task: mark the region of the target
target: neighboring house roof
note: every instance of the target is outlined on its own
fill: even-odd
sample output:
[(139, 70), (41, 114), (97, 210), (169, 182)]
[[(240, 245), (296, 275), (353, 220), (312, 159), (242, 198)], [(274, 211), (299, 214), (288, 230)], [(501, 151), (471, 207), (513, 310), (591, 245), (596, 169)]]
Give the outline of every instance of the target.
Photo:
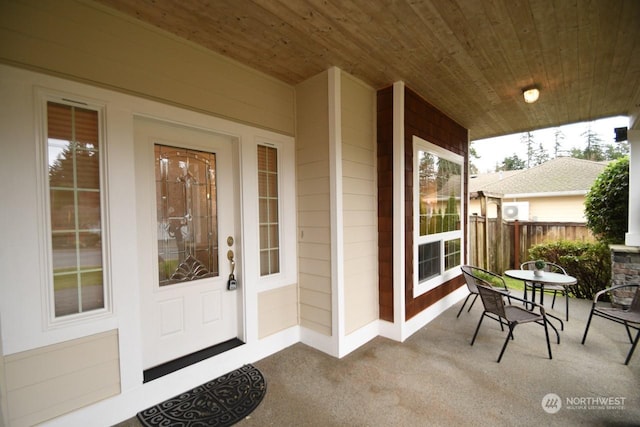
[(482, 191), (501, 194), (505, 197), (531, 197), (573, 195), (587, 194), (597, 177), (606, 167), (607, 162), (598, 162), (568, 157), (559, 157), (529, 169), (502, 172), (502, 177), (499, 173), (484, 174), (473, 177), (469, 180), (469, 192)]

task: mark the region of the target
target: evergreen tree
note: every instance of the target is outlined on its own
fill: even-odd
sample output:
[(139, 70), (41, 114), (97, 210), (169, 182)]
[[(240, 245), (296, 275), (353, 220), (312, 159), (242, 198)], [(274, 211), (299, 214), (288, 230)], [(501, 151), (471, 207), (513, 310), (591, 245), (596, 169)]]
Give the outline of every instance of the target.
[(451, 194), (447, 202), (444, 219), (444, 231), (452, 231), (458, 229), (458, 225), (460, 221), (455, 196)]
[(590, 123), (589, 123), (586, 130), (580, 135), (585, 138), (586, 146), (583, 152), (584, 156), (583, 158), (589, 160), (596, 161), (600, 161), (605, 160), (605, 155), (602, 148), (602, 139), (598, 133), (593, 131)]
[(478, 167), (473, 163), (473, 160), (479, 159), (480, 157), (477, 153), (472, 141), (469, 148), (469, 174), (471, 175), (475, 175), (479, 173)]
[(511, 157), (507, 157), (502, 161), (502, 165), (496, 171), (500, 170), (505, 171), (518, 170), (525, 169), (526, 165), (525, 161), (521, 159), (514, 153)]
[(521, 135), (520, 141), (526, 145), (526, 156), (527, 154), (526, 163), (526, 168), (532, 167), (532, 163), (534, 156), (534, 137), (532, 132), (526, 132)]
[(609, 144), (606, 146), (605, 153), (606, 160), (616, 160), (626, 156), (629, 154), (629, 145), (627, 141), (619, 143)]
[(533, 157), (533, 166), (539, 165), (549, 160), (549, 156), (542, 143), (540, 143), (538, 149), (534, 152)]
[(560, 128), (556, 128), (554, 132), (553, 158), (558, 158), (562, 151), (561, 149), (562, 143), (565, 139), (565, 135), (564, 134)]

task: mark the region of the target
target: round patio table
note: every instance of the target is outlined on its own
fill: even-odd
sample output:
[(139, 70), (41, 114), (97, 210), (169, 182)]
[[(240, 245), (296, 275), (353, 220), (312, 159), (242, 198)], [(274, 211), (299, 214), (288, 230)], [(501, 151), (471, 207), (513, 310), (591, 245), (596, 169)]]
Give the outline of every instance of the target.
[[(508, 270), (504, 272), (505, 276), (515, 279), (532, 283), (532, 301), (535, 302), (535, 297), (536, 289), (540, 289), (540, 304), (544, 306), (544, 285), (556, 285), (569, 286), (577, 283), (577, 279), (571, 276), (559, 273), (543, 271), (541, 276), (535, 276), (533, 270)], [(563, 331), (564, 327), (563, 321), (557, 317), (550, 314), (547, 314), (560, 322), (561, 328)]]

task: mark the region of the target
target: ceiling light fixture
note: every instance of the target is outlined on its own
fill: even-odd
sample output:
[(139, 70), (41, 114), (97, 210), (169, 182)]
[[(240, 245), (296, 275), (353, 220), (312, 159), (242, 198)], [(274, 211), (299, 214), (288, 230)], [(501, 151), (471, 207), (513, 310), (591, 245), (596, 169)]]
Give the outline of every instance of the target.
[(539, 89), (536, 87), (532, 87), (527, 89), (523, 89), (524, 102), (528, 103), (533, 103), (537, 101), (539, 97)]

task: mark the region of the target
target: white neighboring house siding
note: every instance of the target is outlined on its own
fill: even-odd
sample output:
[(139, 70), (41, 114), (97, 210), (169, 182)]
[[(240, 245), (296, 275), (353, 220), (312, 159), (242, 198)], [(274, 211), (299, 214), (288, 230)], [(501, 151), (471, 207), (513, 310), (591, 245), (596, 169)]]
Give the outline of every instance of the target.
[[(2, 365), (30, 359), (50, 366), (51, 346), (63, 345), (68, 359), (81, 358), (86, 351), (85, 338), (108, 333), (107, 345), (96, 344), (119, 369), (96, 370), (101, 375), (86, 375), (93, 387), (109, 384), (110, 394), (117, 393), (116, 398), (102, 400), (105, 395), (96, 394), (77, 404), (42, 412), (52, 394), (62, 396), (60, 386), (43, 387), (47, 379), (42, 377), (42, 395), (29, 396), (31, 414), (18, 411), (23, 403), (19, 398), (8, 403), (6, 393), (1, 396), (4, 419), (31, 424), (71, 411), (69, 415), (50, 421), (50, 425), (85, 425), (97, 416), (107, 424), (118, 422), (182, 389), (198, 385), (196, 378), (212, 377), (274, 352), (298, 340), (295, 330), (290, 328), (297, 316), (291, 290), (296, 281), (295, 263), (275, 281), (264, 288), (272, 293), (269, 298), (259, 298), (261, 288), (248, 282), (245, 305), (247, 344), (234, 351), (142, 386), (139, 341), (139, 301), (136, 272), (135, 215), (131, 210), (136, 198), (133, 192), (132, 110), (138, 107), (153, 115), (173, 118), (231, 133), (252, 144), (265, 140), (280, 142), (288, 153), (284, 157), (293, 160), (293, 140), (282, 134), (294, 134), (294, 88), (203, 49), (92, 3), (23, 1), (0, 3), (0, 62), (38, 70), (91, 84), (90, 86), (0, 65), (1, 127), (0, 192), (6, 207), (0, 213), (0, 218), (7, 227), (3, 235), (0, 266), (6, 273), (0, 289)], [(113, 311), (103, 317), (60, 328), (47, 329), (43, 322), (42, 293), (48, 284), (47, 274), (42, 268), (44, 226), (39, 198), (43, 194), (36, 178), (41, 166), (36, 160), (38, 129), (34, 87), (104, 101), (106, 105), (107, 207), (112, 251), (110, 264)], [(257, 346), (259, 302), (264, 302), (267, 311), (284, 304), (289, 314), (269, 325), (268, 335), (282, 330), (277, 340), (268, 340)], [(159, 104), (100, 89), (95, 85), (166, 102)], [(176, 108), (167, 104), (234, 119), (235, 123)], [(58, 376), (60, 382), (74, 382), (74, 373)], [(239, 122), (251, 123), (264, 129), (276, 129), (277, 133), (237, 124)], [(6, 391), (9, 379), (0, 375), (1, 389)], [(243, 205), (254, 203), (248, 198)]]
[[(554, 196), (539, 196), (505, 195), (501, 203), (516, 202), (527, 202), (529, 207), (528, 221), (553, 222), (573, 222), (584, 223), (586, 220), (584, 209), (585, 193), (581, 194), (566, 194)], [(475, 214), (480, 215), (480, 203), (478, 199), (471, 199), (469, 215)], [(492, 203), (487, 208), (489, 217), (494, 218), (497, 216), (496, 205)]]
[(502, 202), (519, 201), (527, 201), (529, 204), (529, 220), (543, 222), (574, 222), (585, 223), (586, 221), (584, 206), (586, 192), (581, 194), (567, 194), (552, 196), (547, 196), (541, 195), (537, 197), (532, 196), (530, 197), (511, 197), (507, 194)]

